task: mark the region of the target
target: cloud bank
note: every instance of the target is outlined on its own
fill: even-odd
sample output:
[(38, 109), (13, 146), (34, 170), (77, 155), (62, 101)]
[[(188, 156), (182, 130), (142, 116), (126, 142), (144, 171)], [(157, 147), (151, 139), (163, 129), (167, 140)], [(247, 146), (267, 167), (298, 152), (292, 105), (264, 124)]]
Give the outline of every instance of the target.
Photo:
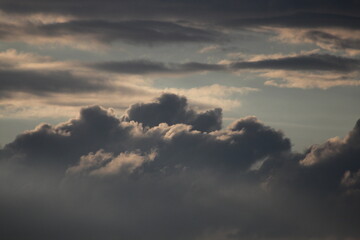
[(358, 58), (316, 53), (300, 53), (298, 54), (285, 55), (279, 54), (274, 56), (270, 55), (266, 56), (259, 55), (246, 60), (228, 60), (226, 59), (214, 64), (197, 62), (177, 63), (169, 63), (146, 60), (118, 61), (90, 63), (84, 65), (92, 69), (119, 74), (132, 75), (140, 74), (145, 75), (168, 75), (173, 76), (185, 74), (207, 72), (219, 72), (240, 73), (245, 71), (256, 72), (260, 77), (273, 79), (265, 81), (265, 84), (281, 87), (304, 88), (320, 88), (325, 89), (337, 86), (356, 86), (360, 85), (359, 77), (360, 61)]
[[(196, 1), (191, 2), (187, 1), (168, 2), (161, 0), (152, 0), (145, 2), (139, 0), (118, 2), (111, 0), (100, 2), (81, 1), (76, 3), (69, 1), (58, 2), (52, 1), (33, 1), (29, 3), (23, 0), (9, 1), (5, 0), (0, 3), (0, 7), (3, 17), (0, 17), (0, 39), (4, 41), (18, 41), (38, 45), (58, 43), (72, 47), (91, 49), (95, 45), (108, 45), (118, 41), (136, 45), (157, 46), (165, 44), (192, 43), (220, 43), (238, 39), (233, 34), (240, 30), (260, 32), (266, 29), (273, 33), (279, 30), (290, 30), (291, 39), (285, 42), (292, 43), (294, 38), (299, 38), (299, 31), (307, 32), (300, 42), (311, 42), (328, 49), (330, 41), (332, 46), (339, 50), (358, 49), (360, 20), (359, 15), (359, 4), (355, 1), (331, 1), (325, 2), (320, 0), (297, 3), (285, 1), (260, 0), (254, 1), (243, 0), (239, 1), (230, 0), (226, 1), (215, 0), (210, 2)], [(339, 30), (357, 33), (346, 39), (340, 34), (331, 33)], [(313, 32), (324, 32), (319, 34)]]
[(3, 210), (0, 218), (3, 225), (2, 235), (9, 239), (65, 238), (70, 239), (225, 239), (355, 239), (360, 237), (358, 227), (359, 220), (360, 121), (344, 139), (334, 138), (322, 144), (311, 146), (304, 154), (291, 151), (291, 142), (283, 133), (266, 125), (252, 115), (235, 121), (225, 129), (219, 129), (218, 123), (202, 130), (196, 127), (198, 117), (202, 127), (209, 121), (221, 120), (221, 115), (215, 115), (216, 110), (200, 113), (188, 107), (185, 97), (166, 94), (159, 97), (155, 102), (132, 105), (123, 117), (117, 118), (112, 110), (96, 106), (83, 108), (78, 117), (55, 126), (43, 123), (33, 130), (22, 133), (0, 151), (1, 166), (0, 177), (1, 206)]

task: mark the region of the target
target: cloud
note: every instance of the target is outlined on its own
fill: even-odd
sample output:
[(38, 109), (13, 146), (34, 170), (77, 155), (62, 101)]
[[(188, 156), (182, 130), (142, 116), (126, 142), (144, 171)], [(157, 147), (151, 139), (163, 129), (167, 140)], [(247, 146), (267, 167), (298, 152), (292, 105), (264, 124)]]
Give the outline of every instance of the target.
[(318, 31), (312, 30), (314, 31), (308, 31), (305, 36), (307, 38), (312, 41), (316, 42), (319, 44), (321, 44), (329, 46), (328, 48), (332, 49), (353, 50), (360, 50), (360, 39), (354, 38), (342, 38), (340, 37), (326, 32)]
[[(340, 3), (339, 1), (324, 2), (319, 0), (308, 3), (289, 3), (285, 1), (277, 1), (259, 0), (253, 3), (247, 0), (222, 2), (217, 0), (210, 3), (180, 1), (175, 4), (157, 0), (152, 0), (145, 3), (141, 1), (124, 1), (120, 4), (110, 0), (102, 4), (95, 2), (88, 4), (85, 0), (82, 4), (87, 5), (86, 9), (81, 8), (77, 5), (67, 1), (61, 4), (50, 1), (45, 3), (40, 1), (30, 4), (20, 0), (15, 2), (3, 1), (0, 5), (3, 17), (0, 21), (0, 39), (7, 41), (20, 41), (31, 44), (58, 43), (89, 50), (96, 46), (107, 45), (116, 41), (121, 41), (132, 44), (139, 44), (151, 46), (159, 46), (165, 43), (204, 43), (223, 42), (223, 40), (238, 39), (235, 33), (239, 30), (256, 31), (266, 28), (312, 29), (316, 28), (347, 29), (354, 30), (359, 29), (359, 14), (357, 3), (353, 2)], [(57, 5), (54, 9), (53, 4)]]
[[(355, 157), (357, 151), (359, 151), (358, 143), (360, 138), (360, 121), (358, 121), (355, 126), (353, 130), (343, 139), (338, 138), (334, 138), (330, 139), (323, 144), (319, 145), (314, 145), (307, 154), (305, 158), (301, 162), (302, 164), (307, 166), (310, 165), (322, 164), (324, 162), (334, 161), (331, 159), (336, 159), (340, 158), (340, 156), (344, 155), (350, 155), (350, 153), (354, 151)], [(347, 156), (346, 159), (349, 157)]]
[(75, 76), (67, 71), (55, 71), (47, 73), (43, 73), (35, 71), (24, 71), (4, 70), (0, 70), (0, 85), (2, 94), (12, 92), (22, 92), (40, 95), (48, 93), (59, 93), (63, 92), (67, 93), (96, 92), (111, 89), (111, 84), (107, 84), (105, 81), (101, 81), (97, 79), (89, 79)]
[(38, 95), (44, 95), (58, 93), (82, 93), (104, 91), (113, 91), (115, 86), (108, 80), (104, 78), (101, 79), (94, 75), (91, 77), (85, 74), (79, 74), (81, 66), (67, 62), (54, 61), (50, 57), (37, 55), (30, 53), (18, 52), (13, 49), (9, 49), (0, 53), (0, 97), (10, 96), (16, 93), (24, 93)]
[[(80, 107), (95, 104), (114, 107), (119, 110), (124, 111), (129, 105), (139, 101), (148, 101), (164, 92), (170, 92), (187, 96), (197, 107), (204, 110), (218, 106), (227, 110), (240, 106), (240, 101), (234, 94), (244, 94), (258, 90), (253, 88), (247, 88), (229, 87), (217, 84), (187, 89), (177, 88), (154, 88), (151, 81), (145, 74), (148, 67), (150, 71), (157, 71), (151, 67), (159, 63), (150, 63), (150, 68), (146, 62), (142, 65), (140, 60), (124, 64), (129, 70), (133, 65), (132, 75), (115, 73), (89, 68), (89, 64), (77, 61), (57, 61), (48, 56), (43, 56), (26, 52), (20, 52), (13, 49), (9, 49), (0, 53), (0, 107), (4, 110), (0, 113), (1, 117), (70, 117), (75, 115)], [(188, 63), (180, 68), (190, 72), (197, 71), (196, 68), (209, 69), (211, 65), (199, 63)], [(174, 76), (181, 75), (180, 70), (175, 75), (170, 68), (167, 74)], [(151, 79), (157, 77), (153, 75)]]
[[(4, 147), (10, 151), (26, 152), (33, 156), (36, 161), (44, 161), (51, 163), (47, 154), (52, 154), (57, 144), (61, 144), (60, 151), (71, 156), (78, 155), (75, 159), (90, 152), (96, 152), (100, 149), (116, 154), (125, 151), (134, 151), (141, 148), (145, 152), (158, 148), (162, 145), (167, 145), (164, 141), (175, 147), (176, 142), (188, 144), (187, 139), (191, 141), (199, 141), (204, 138), (216, 145), (219, 144), (224, 147), (232, 142), (229, 146), (232, 151), (244, 151), (248, 156), (244, 161), (257, 158), (268, 152), (276, 152), (288, 149), (291, 145), (287, 139), (283, 139), (282, 134), (264, 126), (255, 118), (243, 119), (236, 123), (237, 125), (226, 131), (217, 131), (221, 126), (221, 109), (215, 109), (202, 114), (188, 108), (186, 98), (170, 94), (163, 94), (156, 103), (141, 104), (131, 106), (125, 115), (120, 120), (115, 117), (111, 109), (107, 110), (97, 106), (81, 109), (80, 117), (54, 127), (47, 124), (40, 125), (34, 130), (19, 136), (16, 141)], [(252, 152), (251, 148), (255, 147), (257, 137), (272, 139), (265, 148), (264, 152)], [(238, 141), (239, 143), (248, 138), (254, 141), (245, 148), (233, 149)], [(77, 142), (83, 142), (84, 149), (70, 150)], [(36, 144), (43, 141), (43, 137), (49, 145), (46, 151), (41, 145)], [(148, 110), (153, 110), (153, 114), (161, 117), (152, 120)], [(192, 131), (191, 129), (196, 127), (205, 129), (201, 131)], [(199, 147), (195, 145), (187, 149), (183, 149), (184, 154), (192, 148)], [(252, 125), (241, 125), (252, 121)], [(143, 125), (150, 125), (150, 128), (143, 128)], [(262, 133), (257, 136), (251, 136), (257, 133)], [(214, 157), (221, 153), (214, 153)], [(59, 164), (65, 164), (60, 160)]]
[(96, 69), (106, 71), (125, 74), (180, 74), (197, 72), (206, 71), (220, 71), (225, 70), (224, 66), (215, 64), (202, 63), (196, 62), (190, 62), (181, 64), (156, 62), (147, 60), (134, 60), (130, 61), (106, 62), (101, 62), (88, 65)]
[[(209, 3), (181, 1), (175, 4), (157, 0), (154, 0), (144, 3), (140, 1), (125, 1), (120, 4), (111, 0), (107, 0), (104, 5), (96, 2), (89, 4), (85, 10), (77, 4), (68, 1), (58, 4), (55, 9), (52, 2), (46, 2), (37, 1), (31, 4), (21, 0), (16, 2), (6, 1), (2, 1), (0, 8), (7, 13), (12, 13), (20, 15), (45, 14), (52, 15), (66, 15), (84, 19), (94, 18), (95, 19), (101, 19), (105, 18), (110, 19), (150, 19), (154, 18), (159, 19), (171, 19), (208, 22), (212, 23), (228, 21), (233, 21), (237, 24), (246, 24), (250, 25), (259, 24), (275, 24), (299, 26), (320, 26), (329, 25), (347, 27), (354, 27), (358, 26), (358, 5), (354, 2), (343, 2), (335, 1), (327, 2), (319, 1), (292, 3), (285, 1), (279, 1), (275, 2), (266, 0), (261, 0), (254, 2), (244, 1), (213, 1)], [(142, 4), (143, 8), (137, 7)], [(111, 5), (111, 8), (105, 7)]]
[(4, 41), (21, 41), (32, 44), (53, 43), (65, 44), (70, 46), (78, 41), (85, 43), (83, 44), (75, 44), (74, 47), (86, 48), (86, 41), (94, 44), (107, 45), (117, 41), (121, 41), (132, 44), (144, 44), (149, 45), (169, 43), (204, 42), (216, 42), (225, 39), (222, 33), (213, 30), (196, 28), (197, 27), (185, 26), (174, 22), (166, 21), (142, 20), (112, 21), (101, 20), (71, 20), (63, 22), (49, 22), (51, 23), (36, 22), (0, 23), (0, 28), (1, 32), (0, 39)]
[(315, 44), (325, 50), (333, 52), (339, 52), (346, 55), (355, 55), (359, 54), (359, 43), (360, 39), (359, 30), (355, 29), (331, 28), (305, 28), (301, 29), (281, 28), (271, 28), (271, 31), (275, 31), (278, 35), (273, 40), (279, 40), (288, 43), (299, 44), (304, 43), (308, 43)]
[(180, 64), (156, 62), (147, 60), (142, 60), (111, 62), (103, 62), (87, 64), (87, 67), (108, 72), (123, 74), (137, 74), (154, 75), (158, 74), (173, 75), (177, 75), (200, 72), (215, 72), (220, 71), (234, 73), (245, 71), (257, 72), (259, 76), (272, 79), (266, 81), (265, 84), (280, 87), (309, 88), (320, 88), (325, 89), (337, 86), (354, 86), (359, 85), (359, 71), (360, 61), (356, 58), (327, 54), (316, 53), (316, 51), (310, 51), (299, 53), (286, 55), (282, 54), (264, 55), (257, 55), (243, 56), (247, 60), (239, 61), (223, 60), (216, 64), (193, 62), (184, 63)]
[[(226, 71), (230, 72), (245, 71), (259, 71), (261, 76), (274, 79), (268, 80), (264, 84), (282, 87), (295, 87), (306, 88), (313, 87), (326, 88), (344, 85), (359, 85), (358, 77), (359, 59), (326, 54), (306, 53), (287, 55), (253, 57), (245, 61), (238, 61), (219, 64), (213, 64), (197, 62), (179, 63), (167, 63), (144, 60), (123, 61), (119, 62), (77, 63), (55, 61), (48, 57), (27, 53), (17, 52), (11, 49), (1, 53), (0, 58), (2, 65), (0, 69), (0, 84), (1, 88), (0, 92), (3, 99), (10, 99), (19, 101), (28, 94), (37, 96), (39, 100), (33, 99), (33, 101), (44, 101), (57, 105), (68, 105), (75, 106), (92, 104), (98, 101), (105, 103), (109, 94), (121, 93), (129, 98), (133, 96), (148, 96), (143, 100), (147, 100), (160, 93), (162, 89), (156, 89), (146, 84), (146, 80), (135, 79), (135, 75), (149, 75), (166, 74), (170, 76), (200, 72), (209, 72)], [(240, 105), (238, 101), (227, 99), (225, 94), (243, 93), (256, 90), (249, 88), (234, 88), (214, 85), (212, 86), (185, 90), (168, 88), (166, 91), (189, 96), (192, 101), (197, 98), (197, 104), (204, 104), (219, 105), (227, 109)], [(83, 94), (82, 100), (74, 100), (73, 94)], [(137, 82), (142, 82), (143, 87), (139, 88)], [(120, 108), (125, 108), (124, 103)], [(217, 94), (212, 94), (213, 90)], [(134, 76), (130, 78), (129, 74)]]
[[(238, 142), (245, 141), (242, 139), (252, 138), (255, 142), (257, 137), (265, 137), (273, 140), (267, 147), (267, 151), (275, 152), (288, 149), (290, 146), (288, 139), (283, 139), (282, 134), (264, 126), (254, 118), (247, 118), (240, 120), (232, 127), (225, 131), (217, 131), (221, 126), (221, 109), (216, 109), (203, 113), (199, 113), (188, 108), (186, 98), (170, 94), (164, 94), (154, 103), (132, 105), (121, 119), (117, 119), (111, 109), (107, 110), (97, 106), (90, 107), (82, 109), (80, 113), (80, 117), (54, 127), (47, 124), (40, 125), (34, 130), (19, 136), (14, 142), (6, 146), (5, 148), (21, 152), (25, 151), (35, 155), (47, 153), (52, 155), (53, 146), (46, 151), (40, 146), (35, 145), (43, 138), (49, 138), (47, 141), (49, 145), (61, 143), (64, 154), (75, 154), (76, 151), (69, 151), (65, 149), (80, 141), (86, 149), (81, 156), (90, 152), (96, 152), (100, 149), (117, 154), (126, 150), (133, 151), (144, 148), (147, 150), (156, 149), (166, 141), (170, 144), (176, 144), (176, 141), (182, 142), (187, 139), (197, 141), (203, 138), (207, 139), (214, 144), (228, 144), (232, 141)], [(235, 151), (244, 151), (254, 158), (265, 153), (256, 152), (252, 153), (250, 149), (232, 149)], [(152, 120), (149, 115), (150, 110), (153, 110), (153, 115), (161, 117)], [(197, 126), (206, 130), (201, 131), (192, 131), (192, 129)], [(150, 128), (144, 128), (143, 125), (150, 125)], [(251, 136), (257, 133), (262, 133), (258, 136)], [(41, 161), (41, 157), (35, 158)], [(30, 145), (24, 143), (28, 141)], [(155, 142), (146, 142), (152, 140)], [(205, 134), (206, 131), (211, 132)]]
[(300, 88), (305, 89), (314, 88), (327, 89), (332, 87), (343, 86), (357, 86), (360, 84), (359, 79), (359, 75), (357, 72), (344, 74), (340, 73), (333, 73), (311, 72), (303, 72), (287, 71), (280, 70), (276, 71), (273, 71), (260, 74), (270, 80), (265, 81), (265, 85), (288, 88)]
[(230, 63), (230, 67), (234, 70), (243, 70), (243, 69), (260, 71), (260, 77), (269, 78), (265, 81), (265, 85), (269, 85), (278, 87), (297, 88), (301, 88), (305, 89), (310, 88), (317, 88), (326, 89), (338, 86), (356, 86), (360, 85), (359, 68), (360, 61), (356, 58), (351, 58), (325, 54), (311, 53), (313, 54), (301, 54), (293, 56), (277, 56), (274, 58), (269, 58), (267, 59), (263, 57), (257, 60)]
[(184, 123), (193, 126), (193, 129), (207, 132), (221, 129), (222, 119), (222, 110), (218, 108), (201, 113), (197, 113), (188, 107), (187, 99), (184, 97), (180, 97), (174, 94), (163, 94), (159, 99), (158, 97), (157, 102), (144, 104), (136, 104), (127, 109), (123, 119), (127, 121), (134, 121), (143, 123), (146, 126), (154, 127), (162, 123), (166, 123), (169, 125), (173, 125), (179, 123)]
[(135, 20), (133, 21), (113, 22), (99, 21), (74, 21), (41, 26), (38, 30), (46, 36), (59, 36), (73, 34), (93, 35), (98, 41), (110, 42), (116, 40), (122, 40), (135, 43), (149, 43), (184, 42), (204, 42), (216, 40), (220, 34), (215, 32), (183, 26), (172, 22), (146, 21)]
[(236, 69), (273, 69), (275, 70), (280, 69), (284, 70), (307, 71), (326, 71), (343, 72), (347, 72), (358, 71), (360, 62), (358, 59), (354, 59), (343, 57), (326, 54), (311, 54), (309, 55), (300, 55), (296, 56), (279, 58), (275, 59), (267, 59), (255, 61), (241, 62), (236, 62), (231, 64), (231, 68)]
[(128, 106), (138, 101), (150, 101), (160, 94), (165, 93), (173, 93), (183, 95), (188, 97), (190, 103), (197, 109), (202, 111), (206, 111), (217, 106), (222, 107), (225, 111), (229, 111), (233, 109), (241, 106), (241, 101), (240, 96), (253, 92), (259, 91), (258, 89), (245, 87), (231, 87), (215, 84), (207, 86), (190, 88), (191, 89), (171, 88), (158, 89), (151, 86), (146, 86), (146, 83), (142, 83), (142, 87), (136, 89), (138, 79), (126, 78), (125, 81), (133, 81), (133, 84), (127, 84), (123, 83), (108, 90), (91, 92), (57, 93), (45, 92), (38, 95), (32, 95), (19, 93), (15, 90), (7, 95), (3, 95), (3, 99), (0, 100), (0, 105), (1, 111), (0, 116), (4, 118), (37, 118), (41, 117), (60, 118), (68, 118), (76, 115), (80, 107), (89, 105), (100, 104), (107, 107), (112, 106), (118, 111), (122, 112), (126, 110)]
[(265, 15), (252, 18), (240, 18), (224, 23), (231, 26), (246, 27), (271, 27), (294, 28), (292, 29), (301, 28), (312, 28), (317, 27), (319, 28), (324, 27), (339, 28), (358, 29), (357, 23), (360, 21), (359, 17), (338, 13), (340, 14), (326, 13), (321, 13), (321, 11), (316, 12), (306, 11), (301, 12), (282, 13), (276, 13), (273, 15), (268, 17)]
[(90, 175), (99, 176), (109, 176), (118, 174), (122, 172), (131, 173), (137, 168), (141, 166), (145, 161), (153, 161), (156, 155), (156, 152), (153, 152), (145, 156), (140, 155), (135, 152), (129, 152), (121, 153), (115, 157), (110, 153), (105, 153), (102, 149), (94, 153), (90, 153), (87, 155), (81, 157), (78, 165), (69, 168), (66, 172), (69, 174), (78, 174), (83, 172)]
[[(325, 89), (336, 86), (354, 86), (359, 85), (358, 68), (358, 59), (310, 52), (287, 55), (256, 56), (252, 55), (244, 61), (213, 64), (197, 62), (179, 63), (167, 63), (144, 60), (138, 60), (119, 62), (109, 62), (87, 63), (64, 61), (55, 61), (49, 57), (20, 52), (10, 49), (0, 53), (0, 87), (2, 117), (69, 117), (75, 115), (79, 107), (94, 104), (101, 104), (105, 106), (112, 106), (119, 110), (124, 111), (128, 105), (140, 100), (149, 101), (159, 94), (166, 92), (187, 96), (192, 104), (205, 111), (220, 105), (226, 111), (242, 105), (238, 96), (251, 92), (258, 91), (258, 89), (243, 87), (230, 87), (217, 84), (187, 89), (173, 88), (158, 89), (152, 86), (148, 81), (145, 76), (156, 78), (157, 74), (162, 74), (173, 76), (197, 72), (226, 71), (233, 73), (244, 71), (252, 71), (267, 79), (265, 84), (280, 87), (313, 88), (321, 88)], [(210, 111), (207, 115), (214, 115), (213, 124), (221, 121), (215, 120), (218, 115)]]
[[(67, 237), (71, 239), (87, 238), (100, 239), (132, 238), (141, 239), (208, 239), (212, 237), (223, 239), (300, 239), (357, 238), (360, 234), (356, 224), (360, 221), (358, 208), (359, 198), (358, 189), (359, 155), (359, 124), (343, 139), (332, 140), (328, 143), (312, 147), (304, 153), (292, 153), (290, 141), (281, 132), (263, 124), (254, 115), (240, 119), (225, 129), (207, 132), (195, 131), (184, 120), (177, 123), (164, 123), (151, 127), (143, 127), (141, 120), (127, 122), (117, 118), (112, 110), (95, 106), (81, 109), (79, 117), (55, 126), (43, 124), (33, 130), (22, 133), (13, 141), (0, 150), (1, 205), (5, 210), (0, 217), (5, 227), (4, 236), (11, 238)], [(149, 103), (143, 111), (159, 103)], [(47, 230), (40, 231), (39, 224)]]
[(346, 72), (358, 71), (360, 62), (358, 59), (326, 54), (310, 53), (312, 54), (300, 54), (289, 56), (284, 56), (280, 55), (275, 58), (268, 56), (263, 57), (246, 61), (239, 61), (231, 62), (228, 64), (213, 64), (194, 62), (183, 63), (181, 64), (155, 62), (147, 60), (142, 60), (110, 62), (101, 62), (87, 65), (100, 70), (125, 74), (145, 74), (172, 73), (176, 74), (205, 71), (233, 71), (245, 69), (272, 69), (277, 70), (279, 69), (293, 71), (323, 71)]

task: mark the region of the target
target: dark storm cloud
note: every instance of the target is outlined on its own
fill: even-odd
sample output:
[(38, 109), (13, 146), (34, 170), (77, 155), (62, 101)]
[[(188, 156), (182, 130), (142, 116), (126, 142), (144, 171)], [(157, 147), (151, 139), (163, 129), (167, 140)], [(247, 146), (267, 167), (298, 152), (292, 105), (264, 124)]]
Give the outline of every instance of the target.
[[(0, 175), (1, 209), (2, 235), (9, 239), (37, 239), (41, 238), (94, 239), (207, 239), (292, 239), (296, 240), (337, 238), (342, 239), (359, 237), (359, 190), (360, 120), (345, 139), (331, 139), (322, 145), (314, 146), (303, 154), (291, 152), (289, 140), (283, 134), (260, 122), (254, 117), (248, 117), (237, 120), (226, 129), (212, 132), (191, 131), (191, 126), (182, 123), (173, 125), (164, 124), (144, 129), (137, 121), (125, 122), (115, 117), (111, 111), (97, 106), (81, 109), (80, 117), (56, 126), (45, 124), (20, 135), (0, 151), (1, 167)], [(167, 111), (173, 116), (178, 116), (178, 112), (157, 106), (153, 115), (164, 114), (160, 110)], [(168, 98), (184, 103), (185, 99), (171, 95), (163, 95), (156, 104)], [(145, 112), (157, 105), (151, 103), (140, 105)], [(146, 114), (139, 121), (148, 121)]]
[(127, 121), (134, 121), (143, 123), (146, 126), (154, 127), (161, 123), (165, 123), (172, 125), (179, 123), (187, 124), (193, 126), (193, 129), (208, 132), (221, 129), (222, 119), (222, 113), (221, 109), (210, 110), (203, 113), (197, 113), (188, 107), (187, 99), (184, 97), (180, 97), (174, 94), (164, 94), (153, 103), (145, 103), (132, 105), (127, 111), (123, 119)]
[(275, 59), (266, 59), (254, 61), (246, 61), (234, 62), (230, 64), (213, 64), (193, 62), (185, 63), (181, 64), (157, 62), (146, 60), (121, 61), (117, 62), (100, 62), (86, 65), (86, 66), (99, 70), (125, 74), (151, 74), (172, 73), (176, 74), (196, 72), (207, 71), (234, 71), (244, 69), (265, 69), (301, 71), (322, 71), (345, 72), (351, 72), (359, 70), (360, 64), (360, 59), (344, 57), (327, 54), (311, 54), (309, 55), (301, 55), (277, 58)]

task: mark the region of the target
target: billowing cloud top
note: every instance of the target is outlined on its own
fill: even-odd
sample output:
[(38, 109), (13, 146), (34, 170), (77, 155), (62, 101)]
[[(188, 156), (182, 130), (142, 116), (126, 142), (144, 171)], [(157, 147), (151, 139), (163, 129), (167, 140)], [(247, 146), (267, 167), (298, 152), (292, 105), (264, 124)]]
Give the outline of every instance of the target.
[(165, 123), (169, 125), (173, 125), (178, 123), (182, 123), (190, 125), (196, 130), (207, 132), (221, 129), (222, 117), (221, 112), (223, 111), (219, 108), (207, 111), (199, 114), (188, 108), (187, 99), (184, 97), (180, 97), (174, 94), (163, 94), (158, 100), (158, 102), (145, 104), (139, 104), (133, 105), (127, 110), (123, 120), (130, 121), (131, 120), (142, 123), (146, 126), (154, 127), (161, 123)]
[(57, 125), (41, 124), (33, 130), (24, 132), (0, 151), (0, 185), (3, 229), (1, 234), (9, 239), (65, 238), (70, 239), (288, 239), (327, 239), (332, 238), (355, 239), (360, 237), (358, 226), (359, 220), (360, 121), (344, 140), (339, 138), (330, 139), (323, 144), (310, 147), (304, 154), (292, 152), (290, 140), (283, 133), (265, 125), (252, 115), (235, 121), (227, 129), (221, 129), (221, 109), (199, 113), (187, 106), (187, 98), (165, 93), (154, 102), (131, 105), (121, 118), (116, 117), (113, 110), (97, 106), (88, 107), (81, 110), (79, 117)]

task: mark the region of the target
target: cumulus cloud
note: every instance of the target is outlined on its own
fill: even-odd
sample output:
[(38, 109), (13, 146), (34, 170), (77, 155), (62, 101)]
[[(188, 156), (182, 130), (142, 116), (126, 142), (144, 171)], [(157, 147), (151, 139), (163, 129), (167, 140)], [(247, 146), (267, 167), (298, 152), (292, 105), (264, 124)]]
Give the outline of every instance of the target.
[[(235, 121), (227, 127), (222, 128), (222, 112), (242, 105), (238, 96), (261, 89), (235, 86), (235, 76), (223, 80), (223, 85), (213, 83), (216, 77), (232, 74), (240, 78), (236, 86), (258, 86), (260, 77), (266, 86), (326, 89), (337, 86), (360, 86), (359, 59), (360, 6), (356, 1), (219, 0), (205, 1), (123, 0), (85, 1), (1, 0), (0, 5), (0, 38), (3, 48), (13, 47), (51, 54), (54, 58), (11, 50), (0, 52), (0, 117), (71, 117), (81, 108), (78, 116), (56, 125), (42, 123), (32, 130), (25, 131), (0, 149), (0, 209), (1, 235), (7, 239), (80, 239), (213, 240), (256, 239), (260, 240), (359, 239), (360, 207), (359, 121), (345, 138), (335, 137), (299, 153), (292, 150), (291, 142), (282, 131), (272, 128), (253, 116), (246, 116)], [(190, 74), (202, 74), (194, 82), (180, 83), (181, 79), (172, 79), (166, 82), (168, 77), (183, 77)], [(313, 51), (288, 54), (289, 49), (309, 48), (321, 48)], [(247, 53), (227, 55), (228, 51), (243, 51)], [(89, 52), (71, 51), (68, 47), (84, 49)], [(247, 82), (248, 78), (256, 78), (256, 82)], [(207, 76), (209, 85), (202, 86)], [(118, 50), (106, 52), (110, 47)], [(69, 57), (74, 60), (60, 60)]]
[(173, 125), (179, 123), (184, 123), (193, 126), (193, 129), (203, 131), (213, 131), (221, 129), (222, 119), (222, 111), (218, 108), (213, 110), (209, 110), (203, 113), (197, 113), (188, 107), (187, 99), (184, 97), (180, 97), (174, 94), (164, 94), (153, 103), (139, 104), (132, 105), (127, 111), (123, 119), (127, 121), (134, 121), (143, 123), (146, 126), (154, 127), (162, 123), (166, 123), (169, 125)]
[(135, 152), (128, 152), (120, 153), (118, 156), (114, 157), (112, 153), (105, 153), (102, 149), (94, 153), (90, 153), (87, 155), (81, 157), (78, 165), (71, 167), (66, 171), (69, 174), (87, 174), (97, 176), (105, 176), (118, 174), (122, 172), (130, 173), (140, 166), (146, 161), (150, 161), (154, 159), (156, 155), (156, 152), (153, 152), (145, 156), (143, 156)]
[[(292, 153), (290, 141), (282, 133), (262, 123), (254, 116), (245, 117), (234, 122), (226, 129), (203, 131), (194, 130), (186, 118), (175, 122), (158, 120), (158, 125), (144, 128), (145, 117), (128, 122), (117, 118), (111, 109), (93, 106), (81, 110), (79, 117), (57, 125), (42, 124), (33, 130), (22, 133), (0, 151), (1, 166), (0, 177), (1, 205), (5, 210), (1, 216), (5, 229), (3, 234), (8, 238), (66, 237), (70, 239), (88, 238), (99, 239), (135, 238), (140, 239), (240, 239), (248, 238), (261, 239), (358, 238), (360, 233), (357, 227), (359, 220), (358, 174), (360, 167), (358, 159), (359, 153), (359, 123), (344, 139), (328, 140), (338, 144), (328, 143), (312, 147), (304, 153)], [(156, 109), (155, 116), (169, 110), (160, 108), (161, 103), (170, 99), (185, 104), (187, 99), (172, 95), (163, 95), (154, 103), (134, 105), (145, 112), (152, 108)], [(173, 116), (179, 116), (177, 111), (168, 111)], [(46, 231), (40, 231), (39, 225), (45, 227)], [(198, 116), (203, 113), (192, 112)]]
[(355, 127), (344, 139), (336, 138), (329, 139), (328, 141), (323, 144), (319, 145), (315, 145), (310, 148), (310, 152), (306, 156), (301, 162), (301, 163), (305, 165), (309, 165), (320, 164), (325, 161), (326, 162), (331, 161), (332, 158), (338, 159), (342, 155), (354, 151), (354, 156), (357, 156), (357, 151), (359, 151), (360, 129), (360, 121), (358, 121), (355, 126)]
[[(12, 143), (4, 147), (10, 151), (30, 151), (37, 161), (42, 161), (42, 157), (37, 157), (39, 154), (47, 159), (46, 153), (50, 154), (55, 146), (51, 146), (48, 150), (44, 151), (41, 146), (36, 146), (36, 142), (45, 137), (50, 145), (61, 143), (64, 154), (79, 154), (79, 151), (65, 150), (79, 141), (84, 143), (85, 151), (77, 149), (82, 152), (81, 156), (91, 152), (96, 152), (100, 149), (117, 155), (121, 152), (128, 151), (134, 151), (138, 149), (148, 152), (152, 149), (157, 149), (167, 143), (175, 147), (176, 142), (188, 144), (192, 141), (199, 141), (203, 138), (214, 144), (227, 145), (231, 148), (236, 146), (236, 142), (241, 142), (248, 138), (254, 141), (245, 149), (239, 148), (232, 151), (243, 151), (248, 157), (243, 160), (259, 158), (268, 151), (276, 152), (288, 149), (290, 144), (288, 139), (283, 139), (282, 134), (264, 126), (254, 118), (240, 119), (236, 126), (224, 131), (215, 131), (221, 128), (221, 109), (216, 109), (202, 114), (188, 108), (186, 98), (170, 94), (164, 94), (154, 103), (133, 105), (121, 119), (117, 119), (112, 111), (96, 106), (85, 108), (80, 112), (80, 117), (54, 127), (47, 124), (39, 125), (37, 129), (21, 135)], [(257, 133), (263, 133), (265, 138), (272, 139), (266, 147), (266, 151), (262, 152), (257, 151), (252, 152), (251, 148), (255, 147), (257, 136), (251, 136)], [(192, 149), (206, 147), (195, 145), (182, 150), (184, 154)], [(201, 131), (193, 131), (193, 127), (205, 128)], [(151, 109), (153, 109), (154, 120), (149, 114)], [(211, 159), (220, 154), (215, 152)], [(147, 124), (151, 128), (144, 128)], [(28, 141), (30, 145), (24, 143)], [(50, 160), (45, 160), (50, 164)]]

